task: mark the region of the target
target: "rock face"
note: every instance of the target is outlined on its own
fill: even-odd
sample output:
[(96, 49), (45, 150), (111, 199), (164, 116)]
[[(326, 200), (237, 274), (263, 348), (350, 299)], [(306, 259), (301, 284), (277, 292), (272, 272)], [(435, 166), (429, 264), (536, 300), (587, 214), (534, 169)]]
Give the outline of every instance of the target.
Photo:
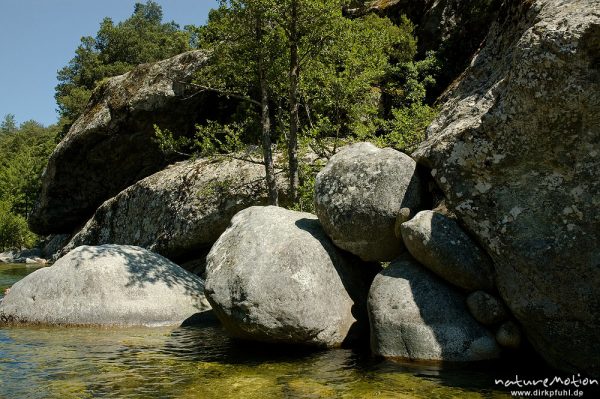
[[(80, 245), (98, 245), (107, 243), (135, 245), (146, 248), (176, 261), (186, 261), (194, 258), (205, 248), (209, 248), (226, 229), (233, 215), (248, 206), (266, 204), (268, 200), (264, 179), (264, 165), (236, 159), (219, 159), (215, 158), (181, 162), (142, 180), (126, 189), (100, 206), (95, 214), (63, 250), (63, 254)], [(282, 180), (278, 186), (283, 189), (286, 183)]]
[(496, 334), (496, 339), (499, 344), (504, 347), (512, 349), (516, 349), (520, 347), (522, 338), (521, 337), (521, 333), (519, 327), (512, 321), (508, 321), (500, 326)]
[(39, 234), (70, 233), (88, 219), (100, 204), (133, 183), (161, 169), (168, 161), (154, 140), (154, 124), (178, 134), (188, 134), (194, 131), (194, 124), (208, 117), (215, 120), (220, 118), (218, 104), (213, 95), (192, 95), (194, 88), (184, 83), (192, 80), (193, 74), (208, 60), (204, 52), (192, 51), (155, 63), (140, 65), (131, 72), (107, 80), (94, 91), (85, 111), (76, 121), (52, 154), (42, 180), (42, 190), (40, 200), (29, 220), (31, 229)]
[(42, 250), (42, 254), (44, 258), (49, 259), (58, 259), (58, 255), (61, 251), (69, 242), (71, 238), (71, 234), (61, 234), (57, 235), (52, 235), (47, 238), (43, 244)]
[(365, 266), (353, 264), (331, 243), (314, 215), (269, 206), (248, 208), (235, 215), (230, 226), (214, 245), (207, 259), (206, 295), (214, 310), (228, 332), (236, 337), (267, 342), (309, 345), (323, 347), (335, 347), (354, 338), (355, 331), (367, 318), (364, 305), (370, 281), (362, 276)]
[(369, 293), (368, 306), (371, 325), (371, 348), (376, 355), (414, 360), (441, 361), (475, 361), (495, 358), (500, 353), (494, 337), (473, 319), (464, 305), (464, 296), (418, 264), (408, 259), (401, 259), (395, 261), (376, 276)]
[(0, 322), (72, 325), (142, 325), (146, 326), (177, 325), (193, 315), (211, 309), (203, 295), (204, 285), (202, 280), (162, 257), (138, 247), (106, 245), (97, 247), (82, 246), (75, 249), (50, 267), (39, 269), (13, 285), (9, 293), (0, 304)]
[(553, 365), (564, 370), (600, 375), (600, 245), (600, 98), (600, 14), (600, 2), (596, 0), (534, 0), (508, 2), (501, 19), (492, 29), (483, 48), (470, 67), (449, 93), (440, 115), (428, 130), (428, 140), (413, 154), (422, 163), (430, 166), (451, 207), (492, 257), (495, 265), (498, 287), (502, 297), (524, 328), (525, 333), (538, 352)]
[(476, 291), (469, 295), (466, 302), (469, 310), (475, 319), (482, 324), (487, 325), (491, 325), (498, 324), (507, 320), (508, 318), (508, 314), (504, 306), (499, 299), (483, 291)]
[(416, 164), (410, 157), (390, 148), (380, 149), (369, 143), (357, 143), (344, 148), (330, 159), (325, 167), (317, 176), (315, 182), (315, 204), (316, 212), (324, 229), (337, 246), (354, 254), (366, 261), (389, 261), (398, 256), (404, 249), (402, 241), (395, 233), (396, 219), (402, 208), (408, 208), (414, 213), (423, 207), (423, 191), (420, 180), (416, 172)]
[(439, 213), (432, 211), (422, 211), (409, 221), (402, 224), (401, 229), (402, 238), (407, 248), (413, 257), (429, 269), (447, 281), (459, 287), (470, 291), (479, 290), (494, 291), (493, 265), (490, 258), (463, 230), (457, 222)]

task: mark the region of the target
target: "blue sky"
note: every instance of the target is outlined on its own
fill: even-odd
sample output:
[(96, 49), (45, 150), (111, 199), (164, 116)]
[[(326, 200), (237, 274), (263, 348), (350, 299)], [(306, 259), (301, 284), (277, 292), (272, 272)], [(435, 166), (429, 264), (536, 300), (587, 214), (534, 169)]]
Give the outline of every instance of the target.
[[(9, 113), (14, 114), (18, 123), (32, 119), (47, 125), (57, 122), (56, 104), (53, 96), (57, 71), (68, 63), (73, 56), (82, 36), (94, 36), (103, 18), (110, 17), (116, 22), (126, 19), (132, 14), (135, 3), (143, 0), (0, 0), (0, 118)], [(162, 7), (165, 22), (173, 20), (182, 26), (189, 24), (205, 24), (209, 9), (217, 6), (217, 0), (156, 0)]]

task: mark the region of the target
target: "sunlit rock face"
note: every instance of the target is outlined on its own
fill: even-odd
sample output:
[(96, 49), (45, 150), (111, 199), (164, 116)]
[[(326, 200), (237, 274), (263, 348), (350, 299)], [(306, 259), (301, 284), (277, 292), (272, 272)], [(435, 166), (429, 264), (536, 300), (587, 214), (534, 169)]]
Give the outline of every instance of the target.
[(37, 270), (13, 285), (0, 304), (0, 322), (60, 325), (84, 325), (147, 326), (178, 325), (195, 314), (210, 310), (210, 306), (204, 296), (204, 284), (202, 280), (161, 256), (138, 247), (130, 246), (105, 245), (96, 247), (86, 246), (78, 247), (57, 261), (53, 266)]
[[(63, 255), (79, 245), (123, 244), (141, 246), (178, 262), (193, 259), (201, 252), (209, 250), (212, 245), (226, 229), (233, 215), (248, 206), (268, 204), (268, 196), (264, 179), (264, 166), (257, 161), (220, 157), (179, 162), (136, 183), (105, 202), (98, 208), (94, 215), (70, 241), (62, 251)], [(282, 201), (287, 187), (287, 180), (281, 174), (278, 180)]]
[(30, 226), (38, 234), (70, 233), (85, 222), (102, 202), (139, 180), (163, 168), (170, 160), (161, 151), (155, 139), (154, 124), (177, 135), (193, 134), (195, 123), (206, 119), (219, 120), (223, 111), (219, 101), (212, 95), (200, 93), (189, 83), (208, 58), (203, 51), (191, 51), (159, 62), (140, 65), (128, 73), (108, 79), (97, 87), (83, 114), (78, 118), (52, 154), (42, 179), (42, 188), (40, 200), (29, 220)]
[(483, 246), (494, 261), (497, 285), (503, 299), (523, 326), (528, 338), (539, 352), (556, 367), (598, 375), (600, 371), (600, 245), (600, 69), (600, 2), (596, 0), (538, 0), (534, 1), (508, 1), (471, 66), (446, 94), (440, 115), (428, 129), (428, 138), (414, 154), (418, 161), (430, 167), (434, 178), (445, 194), (450, 207)]
[(238, 338), (274, 343), (297, 344), (321, 347), (335, 347), (350, 343), (367, 335), (366, 295), (373, 276), (368, 274), (369, 268), (350, 255), (337, 249), (326, 235), (315, 216), (308, 213), (292, 211), (273, 206), (248, 208), (235, 215), (230, 226), (214, 245), (207, 258), (206, 273), (206, 295), (227, 332)]
[(407, 217), (417, 212), (425, 206), (425, 196), (422, 182), (417, 172), (417, 165), (409, 156), (391, 148), (380, 149), (370, 143), (357, 143), (343, 148), (331, 158), (323, 170), (319, 172), (315, 180), (315, 191), (314, 198), (316, 213), (325, 231), (337, 246), (354, 254), (366, 261), (391, 261), (405, 250), (401, 237), (396, 234), (395, 228), (402, 209), (408, 210)]

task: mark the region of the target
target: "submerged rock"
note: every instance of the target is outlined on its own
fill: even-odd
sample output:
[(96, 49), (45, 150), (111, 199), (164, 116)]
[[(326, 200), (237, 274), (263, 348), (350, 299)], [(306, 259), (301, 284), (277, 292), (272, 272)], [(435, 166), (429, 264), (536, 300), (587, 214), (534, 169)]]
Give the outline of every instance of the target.
[(459, 362), (492, 359), (498, 357), (499, 349), (493, 335), (474, 320), (465, 306), (463, 295), (417, 263), (409, 259), (401, 258), (395, 261), (376, 276), (369, 293), (368, 306), (371, 325), (371, 348), (375, 355), (425, 361), (446, 361)]
[(600, 97), (600, 17), (598, 0), (533, 0), (507, 2), (500, 14), (502, 18), (492, 28), (484, 46), (474, 59), (470, 67), (448, 92), (439, 116), (428, 129), (428, 138), (413, 155), (422, 163), (433, 169), (436, 181), (446, 195), (448, 204), (493, 259), (496, 272), (496, 283), (502, 298), (523, 327), (525, 334), (538, 352), (553, 365), (564, 370), (600, 375), (600, 245)]
[(155, 139), (154, 124), (180, 135), (193, 133), (195, 123), (209, 117), (213, 120), (220, 119), (219, 103), (213, 95), (203, 94), (192, 95), (196, 89), (186, 84), (207, 61), (207, 55), (202, 51), (191, 51), (159, 62), (140, 65), (130, 72), (106, 80), (95, 90), (84, 112), (74, 123), (67, 134), (52, 153), (42, 179), (41, 195), (38, 203), (29, 219), (30, 228), (38, 234), (70, 233), (86, 221), (103, 201), (115, 195), (126, 187), (164, 167), (169, 160), (160, 149)]
[(423, 207), (423, 191), (420, 180), (416, 172), (416, 163), (408, 156), (390, 148), (380, 149), (369, 143), (357, 143), (344, 148), (330, 159), (326, 166), (317, 176), (315, 182), (315, 203), (316, 213), (326, 232), (337, 246), (354, 254), (366, 261), (389, 261), (398, 256), (404, 249), (402, 241), (395, 233), (396, 220), (403, 207), (414, 213)]
[(249, 207), (235, 215), (230, 226), (214, 245), (207, 258), (206, 275), (206, 295), (214, 310), (228, 332), (235, 337), (266, 342), (309, 345), (323, 347), (336, 347), (357, 337), (367, 322), (365, 303), (370, 280), (365, 275), (366, 266), (355, 263), (333, 245), (322, 229), (315, 215), (291, 211), (276, 207)]
[(57, 261), (53, 266), (37, 270), (13, 285), (0, 304), (0, 322), (69, 325), (112, 325), (123, 326), (142, 325), (147, 326), (178, 325), (194, 314), (208, 310), (210, 306), (203, 295), (204, 285), (202, 280), (161, 256), (138, 247), (128, 246), (105, 245), (96, 247), (82, 246), (75, 249)]
[[(264, 166), (257, 162), (226, 158), (215, 158), (180, 162), (142, 180), (123, 191), (100, 206), (94, 215), (61, 252), (65, 253), (80, 245), (123, 244), (140, 246), (177, 261), (187, 261), (198, 257), (204, 248), (208, 249), (226, 229), (233, 215), (248, 206), (268, 203), (268, 196), (264, 179)], [(280, 188), (285, 189), (285, 181), (280, 181)]]
[(495, 291), (492, 261), (486, 253), (466, 234), (457, 222), (439, 213), (432, 211), (422, 211), (409, 221), (401, 224), (401, 232), (404, 243), (413, 257), (423, 265), (450, 283), (467, 290), (486, 290)]

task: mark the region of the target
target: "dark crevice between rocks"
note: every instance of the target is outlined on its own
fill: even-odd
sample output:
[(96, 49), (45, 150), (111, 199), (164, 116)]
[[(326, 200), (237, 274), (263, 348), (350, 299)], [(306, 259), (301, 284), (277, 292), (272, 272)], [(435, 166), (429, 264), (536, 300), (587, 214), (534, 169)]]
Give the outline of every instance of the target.
[(373, 12), (381, 16), (387, 16), (394, 22), (398, 24), (404, 14), (415, 26), (415, 32), (417, 39), (418, 58), (423, 58), (428, 51), (435, 51), (442, 67), (437, 77), (435, 86), (427, 92), (427, 102), (432, 103), (454, 82), (469, 65), (473, 57), (483, 44), (491, 24), (495, 21), (502, 7), (503, 0), (472, 0), (468, 1), (452, 0), (433, 1), (419, 0), (394, 0), (390, 1), (366, 1), (362, 6), (345, 8), (345, 14), (352, 19)]

